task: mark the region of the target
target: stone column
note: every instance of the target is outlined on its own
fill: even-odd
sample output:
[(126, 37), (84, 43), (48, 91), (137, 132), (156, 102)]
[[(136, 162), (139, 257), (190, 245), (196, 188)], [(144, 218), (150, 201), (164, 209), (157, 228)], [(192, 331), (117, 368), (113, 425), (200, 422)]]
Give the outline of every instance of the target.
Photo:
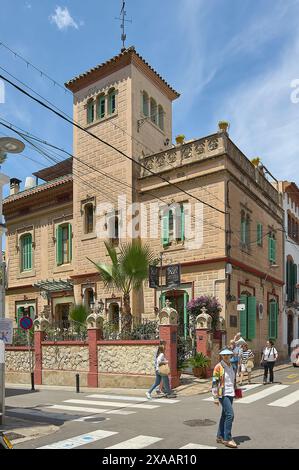
[[(212, 317), (206, 313), (206, 309), (204, 307), (201, 314), (196, 317), (196, 352), (201, 353), (210, 358), (211, 358), (212, 342), (211, 337), (211, 333)], [(207, 376), (210, 377), (211, 375), (211, 367), (207, 371)]]
[(103, 318), (100, 314), (92, 313), (87, 317), (88, 331), (89, 360), (89, 370), (87, 380), (88, 387), (98, 387), (98, 354), (97, 341), (102, 338)]
[(172, 389), (179, 385), (179, 378), (177, 368), (177, 341), (178, 319), (178, 315), (176, 310), (170, 307), (170, 301), (166, 299), (166, 305), (159, 314), (159, 335), (161, 340), (166, 342), (165, 355), (168, 361), (170, 370), (170, 374), (169, 378), (170, 382), (170, 385)]
[(44, 340), (45, 332), (46, 328), (49, 326), (49, 322), (48, 318), (49, 314), (49, 307), (45, 306), (43, 312), (42, 310), (41, 316), (37, 317), (34, 321), (34, 349), (35, 359), (34, 376), (34, 380), (35, 384), (40, 385), (42, 384), (42, 341)]

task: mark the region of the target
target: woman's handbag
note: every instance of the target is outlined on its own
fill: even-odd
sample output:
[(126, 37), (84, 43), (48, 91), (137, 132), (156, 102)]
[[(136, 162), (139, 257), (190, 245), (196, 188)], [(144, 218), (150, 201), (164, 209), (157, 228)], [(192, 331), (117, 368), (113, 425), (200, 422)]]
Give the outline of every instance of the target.
[(247, 370), (251, 371), (254, 367), (254, 365), (253, 361), (249, 359), (246, 364), (246, 366)]
[(240, 388), (236, 388), (235, 391), (235, 399), (239, 399), (242, 398), (242, 389)]
[(161, 364), (159, 367), (159, 374), (162, 376), (168, 376), (170, 373), (170, 369), (168, 365), (169, 364)]

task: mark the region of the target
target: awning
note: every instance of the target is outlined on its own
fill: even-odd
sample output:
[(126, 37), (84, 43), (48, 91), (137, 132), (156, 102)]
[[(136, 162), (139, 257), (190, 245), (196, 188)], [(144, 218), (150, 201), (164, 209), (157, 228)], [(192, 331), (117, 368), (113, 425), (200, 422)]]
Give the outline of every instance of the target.
[(55, 279), (50, 280), (46, 279), (48, 280), (40, 281), (34, 284), (34, 287), (38, 287), (40, 290), (48, 292), (55, 292), (73, 290), (73, 281), (69, 279), (65, 280), (53, 280)]

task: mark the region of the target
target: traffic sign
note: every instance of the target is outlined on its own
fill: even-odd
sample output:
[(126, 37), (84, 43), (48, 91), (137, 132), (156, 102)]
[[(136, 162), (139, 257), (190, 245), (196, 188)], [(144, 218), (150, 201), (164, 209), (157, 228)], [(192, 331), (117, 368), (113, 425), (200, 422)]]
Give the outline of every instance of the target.
[(27, 330), (31, 329), (33, 325), (33, 322), (31, 318), (27, 316), (25, 316), (21, 318), (19, 322), (22, 329)]

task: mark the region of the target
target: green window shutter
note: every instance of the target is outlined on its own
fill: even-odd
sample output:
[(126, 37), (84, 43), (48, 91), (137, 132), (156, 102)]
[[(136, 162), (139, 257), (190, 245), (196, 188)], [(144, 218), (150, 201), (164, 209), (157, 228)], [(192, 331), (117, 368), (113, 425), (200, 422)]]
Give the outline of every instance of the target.
[(161, 308), (165, 307), (166, 298), (166, 294), (164, 293), (162, 293), (160, 297), (160, 309), (163, 309)]
[(89, 102), (87, 105), (87, 123), (92, 123), (94, 119), (94, 104), (93, 102)]
[(246, 222), (245, 220), (241, 220), (241, 241), (244, 245), (246, 242)]
[(245, 310), (240, 311), (240, 328), (241, 336), (245, 338), (247, 338), (248, 331), (247, 326), (247, 296), (240, 296), (240, 304), (244, 304), (245, 306)]
[(109, 94), (108, 103), (108, 110), (109, 114), (113, 114), (115, 111), (115, 98), (116, 100), (115, 96), (116, 96), (114, 91), (113, 93)]
[(274, 339), (278, 338), (277, 337), (277, 333), (278, 313), (278, 306), (277, 302), (270, 302), (269, 307), (269, 338)]
[(63, 244), (62, 239), (62, 227), (60, 226), (59, 225), (56, 229), (56, 261), (57, 265), (61, 265), (62, 263), (62, 248)]
[(247, 298), (248, 304), (248, 339), (253, 340), (256, 336), (256, 297), (252, 296), (251, 296)]
[(287, 288), (288, 300), (289, 302), (293, 300), (292, 297), (293, 292), (292, 285), (293, 270), (292, 269), (292, 262), (289, 260), (288, 259), (287, 266)]
[(68, 224), (68, 235), (69, 243), (68, 248), (69, 246), (68, 261), (71, 262), (72, 260), (72, 225), (70, 224)]
[(16, 319), (17, 327), (19, 331), (23, 331), (21, 327), (20, 328), (20, 323), (19, 323), (21, 318), (24, 316), (24, 307), (18, 307), (17, 310)]
[(181, 204), (181, 240), (184, 241), (185, 239), (185, 219), (184, 206), (185, 205)]
[(272, 260), (274, 264), (276, 261), (276, 239), (273, 238), (272, 241)]
[(245, 222), (245, 242), (247, 246), (248, 248), (250, 244), (250, 224), (247, 219)]
[(273, 241), (274, 241), (272, 237), (272, 236), (269, 235), (268, 238), (268, 259), (270, 263), (272, 263), (274, 262), (273, 257), (274, 253), (273, 248), (274, 248)]
[(98, 118), (100, 118), (100, 119), (105, 117), (105, 98), (104, 96), (100, 96), (98, 99)]
[(21, 239), (21, 271), (30, 270), (32, 269), (32, 236), (33, 235), (29, 234), (24, 236)]
[(263, 232), (263, 228), (262, 224), (258, 223), (257, 226), (257, 245), (262, 246)]
[(169, 215), (170, 211), (165, 215), (163, 215), (162, 220), (162, 244), (163, 246), (167, 246), (169, 243)]
[(189, 323), (189, 321), (187, 309), (187, 304), (189, 300), (189, 296), (187, 292), (184, 292), (184, 338), (186, 339), (188, 335)]

